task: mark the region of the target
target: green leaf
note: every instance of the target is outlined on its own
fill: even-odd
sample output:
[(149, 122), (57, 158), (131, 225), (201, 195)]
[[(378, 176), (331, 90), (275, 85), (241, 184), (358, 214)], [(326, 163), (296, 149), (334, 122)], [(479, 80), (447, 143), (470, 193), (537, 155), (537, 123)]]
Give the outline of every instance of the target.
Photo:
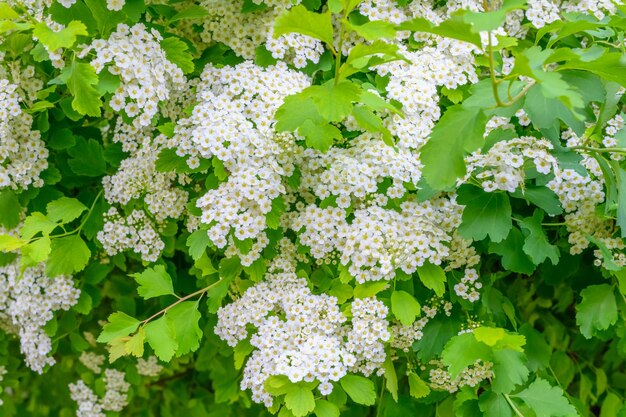
[(533, 216), (525, 218), (520, 220), (520, 227), (527, 232), (523, 249), (524, 251), (537, 266), (547, 258), (550, 259), (553, 265), (558, 265), (560, 253), (556, 246), (549, 243), (544, 228), (542, 227), (543, 213), (539, 210), (535, 210)]
[(38, 38), (40, 42), (46, 46), (51, 51), (55, 51), (60, 48), (70, 48), (75, 43), (77, 36), (82, 35), (87, 36), (88, 34), (86, 26), (81, 21), (71, 21), (66, 27), (58, 31), (54, 31), (48, 27), (45, 23), (37, 23), (34, 28), (33, 35)]
[(396, 34), (396, 30), (394, 25), (388, 22), (381, 20), (376, 20), (374, 21), (370, 21), (360, 25), (356, 25), (348, 23), (347, 27), (355, 32), (362, 37), (369, 41), (375, 41), (384, 38), (394, 38)]
[(474, 364), (476, 360), (481, 359), (484, 361), (491, 361), (492, 355), (492, 349), (485, 344), (476, 340), (473, 333), (465, 333), (453, 337), (445, 346), (441, 354), (442, 362), (449, 368), (449, 372), (452, 379), (456, 378), (459, 373), (467, 367)]
[(232, 279), (238, 277), (242, 270), (241, 261), (236, 256), (231, 258), (224, 258), (220, 261), (218, 269), (220, 277), (224, 279)]
[(298, 5), (286, 11), (276, 19), (274, 27), (274, 37), (278, 37), (284, 34), (293, 33), (298, 33), (318, 39), (329, 45), (333, 46), (333, 30), (330, 12), (320, 13), (311, 12), (302, 5)]
[(247, 356), (254, 351), (254, 347), (250, 342), (246, 339), (241, 341), (237, 344), (233, 350), (234, 363), (235, 369), (241, 369)]
[(125, 337), (136, 331), (140, 323), (138, 320), (122, 312), (115, 312), (110, 315), (108, 319), (108, 323), (104, 325), (102, 332), (96, 340), (101, 343), (106, 343), (111, 341), (116, 338)]
[(192, 169), (187, 165), (186, 158), (178, 156), (175, 149), (171, 148), (167, 148), (160, 151), (156, 162), (156, 170), (159, 172), (166, 172), (175, 171), (179, 173), (186, 173), (206, 171), (211, 165), (211, 161), (206, 159), (200, 159), (200, 165), (196, 168)]
[(314, 412), (317, 417), (340, 417), (340, 412), (338, 406), (328, 401), (321, 399), (317, 399), (315, 402), (315, 407)]
[(186, 243), (189, 248), (189, 253), (193, 260), (197, 260), (205, 253), (207, 248), (211, 242), (208, 235), (207, 230), (203, 229), (198, 229), (189, 235), (186, 241)]
[(448, 317), (441, 317), (437, 315), (427, 323), (423, 330), (424, 336), (413, 345), (413, 350), (416, 351), (416, 355), (422, 362), (427, 362), (436, 356), (439, 356), (445, 344), (461, 330), (461, 323)]
[(530, 324), (527, 323), (520, 327), (519, 332), (525, 336), (526, 340), (525, 351), (527, 358), (527, 364), (530, 370), (534, 372), (540, 369), (543, 369), (549, 366), (552, 350), (550, 346), (545, 340), (543, 334), (533, 328)]
[(15, 19), (19, 17), (19, 14), (15, 11), (6, 3), (0, 3), (0, 19), (9, 19), (7, 20)]
[(10, 190), (4, 190), (0, 192), (0, 224), (4, 226), (9, 230), (14, 228), (20, 223), (20, 216), (22, 209), (15, 193)]
[(524, 336), (515, 334), (510, 334), (504, 329), (485, 326), (480, 326), (473, 330), (473, 333), (476, 340), (485, 344), (497, 350), (502, 349), (511, 349), (519, 352), (523, 352), (522, 346), (524, 346), (526, 341)]
[(291, 96), (286, 97), (282, 105), (277, 110), (275, 114), (276, 123), (275, 128), (278, 132), (289, 131), (296, 131), (301, 125), (307, 121), (311, 121), (315, 124), (323, 124), (325, 121), (320, 114), (312, 98), (305, 91)]
[(624, 56), (621, 52), (612, 52), (607, 50), (601, 57), (590, 61), (583, 59), (572, 59), (560, 66), (559, 70), (568, 69), (574, 69), (592, 72), (593, 73), (608, 81), (616, 82), (623, 86), (626, 86), (626, 60)]
[(466, 170), (464, 158), (466, 154), (480, 148), (484, 142), (483, 135), (487, 121), (487, 117), (480, 108), (476, 107), (467, 108), (461, 105), (456, 105), (449, 108), (435, 126), (432, 131), (429, 139), (422, 148), (420, 159), (424, 166), (423, 174), (428, 184), (437, 190), (449, 189), (455, 185), (457, 178), (465, 176)]
[(574, 415), (578, 415), (575, 408), (569, 403), (563, 394), (563, 390), (557, 387), (552, 386), (545, 380), (539, 378), (524, 390), (512, 396), (522, 399), (535, 413), (537, 417), (557, 417)]
[(389, 283), (386, 281), (368, 281), (361, 284), (357, 284), (354, 289), (354, 298), (368, 298), (373, 296), (387, 288)]
[(86, 206), (78, 200), (74, 198), (62, 197), (47, 204), (47, 217), (52, 221), (64, 224), (68, 223), (77, 218), (85, 211), (88, 210)]
[(547, 97), (546, 96), (540, 85), (535, 85), (527, 92), (523, 108), (527, 113), (535, 128), (539, 130), (551, 133), (551, 138), (557, 138), (560, 131), (560, 126), (559, 119), (569, 126), (573, 128), (575, 132), (585, 128), (581, 120), (574, 115), (560, 99)]
[(422, 266), (417, 268), (417, 272), (419, 276), (420, 280), (426, 288), (432, 289), (436, 294), (439, 297), (443, 296), (445, 289), (446, 276), (444, 270), (440, 266), (429, 263), (431, 262), (426, 261)]
[(197, 5), (193, 5), (177, 13), (168, 20), (170, 24), (177, 21), (185, 19), (198, 19), (209, 15), (209, 12), (204, 8)]
[(311, 389), (299, 384), (293, 384), (288, 387), (285, 397), (285, 405), (292, 412), (295, 417), (304, 417), (315, 409), (315, 401), (313, 393)]
[(286, 375), (272, 375), (265, 380), (264, 385), (265, 390), (269, 393), (273, 395), (284, 395), (287, 391), (288, 387), (293, 384)]
[(142, 298), (147, 299), (164, 295), (175, 295), (172, 283), (172, 279), (165, 269), (164, 265), (158, 265), (152, 268), (148, 268), (140, 273), (129, 274), (139, 283), (138, 292)]
[(165, 53), (168, 60), (180, 68), (185, 74), (193, 72), (194, 70), (193, 56), (188, 51), (188, 45), (180, 39), (176, 37), (169, 37), (162, 40), (160, 44)]
[(334, 142), (339, 140), (342, 138), (341, 131), (335, 126), (325, 123), (316, 124), (310, 120), (306, 120), (301, 126), (298, 132), (305, 137), (306, 145), (311, 148), (316, 149), (322, 152), (326, 152), (331, 147)]
[(404, 325), (407, 326), (411, 325), (421, 313), (421, 307), (418, 301), (410, 294), (404, 291), (396, 290), (391, 295), (391, 309), (396, 318)]
[(525, 198), (531, 203), (544, 210), (548, 214), (553, 216), (563, 214), (563, 209), (557, 195), (551, 190), (543, 186), (528, 186), (523, 190), (517, 190), (513, 193), (510, 193), (511, 196), (517, 198)]
[(176, 339), (176, 332), (173, 324), (168, 314), (167, 314), (145, 325), (145, 332), (146, 340), (152, 348), (159, 359), (167, 362), (171, 360), (178, 348), (178, 343)]
[(89, 64), (72, 60), (71, 64), (64, 68), (58, 80), (66, 84), (73, 97), (71, 104), (72, 109), (81, 115), (85, 115), (97, 117), (100, 116), (100, 109), (102, 105), (100, 98), (100, 94), (95, 87), (99, 81), (98, 76), (94, 68)]
[(385, 380), (386, 387), (392, 396), (392, 397), (397, 403), (398, 399), (398, 379), (394, 365), (393, 361), (388, 354), (387, 357), (383, 365)]
[(266, 225), (271, 229), (277, 229), (280, 225), (280, 218), (285, 211), (287, 207), (284, 200), (282, 196), (280, 196), (272, 200), (271, 206), (271, 210), (266, 216)]
[(83, 270), (87, 264), (91, 256), (91, 252), (81, 237), (77, 234), (69, 236), (63, 237), (53, 239), (51, 243), (51, 249), (46, 267), (46, 274), (52, 277), (64, 274), (71, 274)]
[(200, 344), (200, 340), (203, 334), (198, 323), (201, 317), (197, 302), (191, 301), (183, 301), (170, 309), (167, 313), (172, 322), (176, 335), (176, 340), (178, 344), (178, 348), (176, 352), (176, 356), (181, 356), (187, 353), (197, 350)]
[(459, 233), (464, 237), (468, 239), (481, 240), (488, 236), (492, 242), (499, 242), (506, 238), (512, 228), (511, 209), (509, 198), (505, 193), (498, 192), (488, 193), (477, 187), (468, 185), (463, 185), (458, 190), (458, 203), (465, 206), (462, 217), (462, 222), (459, 228)]
[(582, 301), (576, 305), (576, 321), (580, 328), (580, 332), (586, 339), (592, 338), (596, 330), (605, 330), (617, 322), (618, 316), (616, 300), (613, 291), (613, 287), (607, 284), (589, 286), (581, 291)]
[(523, 384), (528, 379), (529, 371), (525, 364), (525, 359), (523, 353), (508, 349), (494, 351), (493, 356), (494, 363), (493, 370), (495, 376), (492, 381), (492, 388), (493, 392), (498, 393), (507, 394), (514, 390), (516, 386)]
[(409, 388), (410, 395), (415, 398), (419, 399), (427, 396), (431, 391), (429, 385), (424, 381), (416, 374), (413, 372), (409, 372), (408, 376)]
[(92, 177), (97, 177), (106, 173), (106, 165), (102, 147), (99, 142), (93, 139), (86, 140), (81, 137), (76, 137), (76, 145), (68, 150), (69, 155), (73, 157), (67, 161), (72, 171), (77, 175)]
[(500, 395), (490, 391), (486, 391), (482, 393), (479, 399), (479, 406), (480, 410), (484, 413), (484, 417), (512, 417), (512, 412), (511, 408), (503, 395)]
[[(404, 58), (398, 52), (399, 49), (397, 45), (379, 40), (369, 44), (358, 43), (351, 49), (344, 67), (340, 68), (341, 79), (344, 79), (353, 73), (357, 70), (361, 69)], [(372, 58), (379, 55), (378, 60)], [(379, 58), (382, 56), (382, 60)]]
[(477, 32), (474, 32), (472, 25), (464, 21), (461, 13), (451, 15), (449, 19), (444, 21), (438, 26), (434, 25), (427, 19), (419, 17), (402, 23), (398, 28), (400, 30), (409, 30), (417, 32), (424, 32), (468, 42), (482, 48), (481, 38)]
[(351, 113), (353, 107), (352, 103), (359, 100), (361, 90), (357, 85), (350, 81), (345, 80), (335, 84), (334, 79), (321, 85), (308, 87), (304, 92), (311, 97), (317, 108), (318, 113), (328, 122), (340, 122)]
[(29, 240), (36, 235), (41, 232), (44, 236), (49, 234), (57, 227), (57, 223), (53, 221), (46, 216), (39, 212), (33, 212), (25, 219), (21, 229), (20, 230), (20, 236), (25, 240)]
[(497, 254), (501, 256), (502, 266), (507, 270), (524, 274), (529, 275), (536, 269), (536, 266), (528, 255), (523, 251), (518, 250), (524, 245), (524, 238), (521, 232), (516, 228), (512, 228), (509, 234), (505, 240), (497, 243), (490, 242), (489, 247), (489, 252)]
[(21, 253), (22, 255), (22, 265), (34, 265), (47, 260), (50, 254), (51, 250), (51, 240), (49, 236), (44, 236), (22, 247)]
[(614, 416), (619, 417), (623, 417), (626, 412), (626, 409), (623, 408), (623, 403), (619, 396), (611, 392), (608, 392), (602, 404), (600, 417), (612, 417)]
[(138, 332), (131, 337), (125, 342), (124, 346), (126, 355), (127, 353), (136, 357), (140, 357), (143, 356), (144, 350), (145, 333), (143, 328), (139, 328)]
[[(208, 304), (210, 314), (211, 313), (216, 313), (221, 306), (223, 300), (229, 292), (230, 285), (234, 278), (235, 277), (231, 276), (227, 278), (223, 278), (210, 289), (207, 293), (209, 299)], [(221, 261), (220, 264), (221, 267)]]
[(9, 235), (0, 235), (0, 251), (5, 252), (10, 252), (20, 248), (28, 242), (17, 237)]
[(484, 31), (491, 31), (496, 29), (504, 23), (508, 13), (514, 10), (524, 8), (525, 4), (525, 0), (505, 0), (498, 8), (492, 11), (482, 12), (463, 11), (462, 16), (464, 21), (470, 24), (474, 33), (478, 33)]
[(394, 144), (392, 136), (389, 130), (385, 127), (381, 118), (368, 108), (362, 105), (358, 105), (353, 108), (352, 114), (359, 125), (367, 132), (381, 132), (383, 140), (388, 146), (393, 146)]
[(347, 374), (340, 381), (340, 385), (348, 395), (355, 403), (370, 406), (375, 404), (376, 400), (376, 394), (374, 382), (364, 376)]

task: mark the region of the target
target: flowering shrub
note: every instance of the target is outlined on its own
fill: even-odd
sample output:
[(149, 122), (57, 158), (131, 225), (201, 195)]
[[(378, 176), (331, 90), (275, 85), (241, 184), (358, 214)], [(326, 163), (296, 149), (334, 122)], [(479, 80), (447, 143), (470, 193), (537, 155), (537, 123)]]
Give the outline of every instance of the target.
[(624, 123), (626, 75), (626, 7), (618, 0), (177, 0), (8, 0), (0, 4), (0, 410), (0, 416), (277, 416), (281, 417), (394, 416), (529, 417), (626, 416), (626, 128)]

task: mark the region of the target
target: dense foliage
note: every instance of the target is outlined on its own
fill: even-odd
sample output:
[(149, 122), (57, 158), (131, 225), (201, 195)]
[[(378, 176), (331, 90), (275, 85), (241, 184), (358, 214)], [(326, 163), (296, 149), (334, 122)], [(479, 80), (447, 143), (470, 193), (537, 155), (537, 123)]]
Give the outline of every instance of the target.
[(0, 416), (270, 416), (459, 416), (512, 417), (626, 416), (626, 136), (624, 98), (626, 83), (626, 7), (618, 0), (45, 0), (10, 0), (0, 3), (0, 405)]

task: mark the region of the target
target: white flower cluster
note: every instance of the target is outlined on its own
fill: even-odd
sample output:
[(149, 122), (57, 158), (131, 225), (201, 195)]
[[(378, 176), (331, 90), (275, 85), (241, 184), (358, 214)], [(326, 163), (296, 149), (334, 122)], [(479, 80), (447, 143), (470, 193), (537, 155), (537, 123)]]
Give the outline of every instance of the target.
[(125, 0), (106, 0), (106, 8), (112, 11), (121, 11), (125, 4)]
[(337, 381), (349, 372), (361, 372), (368, 375), (380, 367), (385, 359), (383, 342), (390, 338), (386, 322), (387, 308), (374, 298), (355, 300), (352, 304), (352, 325), (344, 325), (347, 319), (340, 311), (334, 296), (312, 294), (305, 279), (297, 277), (293, 272), (267, 274), (264, 281), (248, 289), (241, 298), (218, 311), (218, 323), (213, 331), (232, 347), (246, 338), (251, 324), (257, 330), (250, 338), (250, 344), (256, 348), (246, 363), (241, 389), (252, 389), (253, 400), (271, 406), (273, 399), (264, 389), (264, 383), (271, 375), (286, 375), (292, 382), (317, 380), (321, 383), (318, 388), (321, 394), (326, 395), (332, 391), (332, 381)]
[(390, 0), (367, 0), (362, 2), (358, 6), (359, 12), (373, 21), (380, 20), (396, 24), (402, 23), (410, 18), (407, 14), (405, 9), (398, 6), (397, 2)]
[(548, 152), (554, 147), (548, 140), (527, 136), (518, 138), (497, 142), (484, 154), (480, 150), (473, 153), (466, 158), (468, 174), (464, 181), (473, 176), (480, 180), (484, 190), (488, 192), (499, 190), (513, 192), (525, 182), (525, 172), (528, 168), (527, 161), (530, 160), (537, 171), (542, 174), (558, 173), (559, 167), (556, 159)]
[(102, 408), (109, 411), (120, 412), (128, 404), (127, 393), (130, 387), (130, 384), (124, 380), (125, 373), (114, 369), (105, 369), (103, 380), (105, 383), (105, 395), (101, 400)]
[(526, 18), (537, 28), (541, 28), (548, 24), (561, 19), (559, 8), (559, 1), (551, 0), (527, 0), (528, 7), (526, 11)]
[(379, 184), (386, 178), (392, 179), (393, 184), (387, 191), (388, 197), (399, 198), (405, 194), (404, 182), (417, 183), (421, 175), (421, 165), (416, 157), (410, 151), (401, 149), (396, 151), (379, 139), (374, 139), (373, 135), (366, 133), (351, 140), (348, 148), (331, 147), (325, 154), (308, 147), (303, 154), (303, 161), (300, 166), (301, 172), (300, 188), (310, 190), (321, 200), (333, 196), (337, 196), (337, 205), (342, 208), (348, 208), (352, 202), (352, 198), (363, 199), (369, 194), (376, 193)]
[(274, 21), (284, 11), (300, 3), (300, 0), (288, 0), (254, 1), (254, 3), (268, 6), (267, 8), (253, 12), (241, 12), (245, 2), (241, 0), (203, 0), (202, 6), (209, 11), (209, 15), (204, 22), (204, 30), (201, 35), (204, 42), (209, 43), (217, 41), (228, 45), (239, 55), (247, 59), (253, 59), (259, 46), (264, 45), (274, 58), (291, 63), (297, 68), (303, 68), (310, 62), (317, 63), (324, 50), (322, 42), (309, 36), (295, 33), (290, 33), (274, 38)]
[[(556, 193), (566, 213), (565, 221), (568, 232), (568, 241), (571, 245), (569, 253), (576, 255), (588, 248), (590, 243), (587, 236), (591, 236), (606, 246), (613, 254), (613, 261), (619, 265), (626, 265), (626, 256), (623, 252), (625, 245), (622, 239), (613, 236), (614, 227), (614, 220), (599, 217), (596, 212), (598, 206), (605, 201), (604, 185), (602, 171), (597, 161), (592, 156), (584, 155), (580, 164), (586, 169), (587, 173), (581, 173), (571, 169), (564, 169), (546, 186)], [(565, 130), (562, 135), (568, 147), (578, 146), (582, 144), (582, 139), (578, 137), (570, 130)], [(604, 259), (600, 250), (594, 251), (596, 265), (600, 265)], [(607, 129), (611, 132), (610, 124)], [(613, 124), (619, 123), (618, 119)]]
[[(626, 130), (624, 130), (625, 125), (624, 114), (620, 113), (608, 121), (605, 130), (605, 135), (603, 138), (602, 143), (606, 148), (619, 147), (623, 147), (626, 143)], [(613, 152), (609, 154), (611, 159), (618, 161), (621, 161), (625, 159), (624, 154), (623, 154)]]
[(388, 98), (396, 100), (402, 104), (403, 117), (399, 115), (393, 115), (385, 119), (386, 126), (397, 139), (397, 145), (402, 148), (417, 149), (425, 143), (441, 113), (439, 106), (439, 96), (436, 87), (441, 86), (452, 89), (464, 84), (478, 81), (474, 67), (474, 58), (473, 54), (476, 48), (469, 44), (447, 38), (439, 38), (430, 41), (433, 45), (428, 45), (418, 51), (410, 52), (402, 49), (401, 53), (410, 61), (397, 61), (375, 67), (377, 71), (382, 76), (389, 75), (389, 82), (386, 88)]
[(482, 287), (482, 283), (478, 281), (479, 276), (476, 270), (471, 268), (465, 270), (464, 275), (459, 283), (455, 284), (454, 289), (456, 295), (460, 297), (473, 303), (480, 298), (480, 293), (478, 292)]
[(267, 68), (258, 67), (249, 61), (233, 67), (216, 68), (209, 64), (205, 69), (198, 90), (199, 105), (195, 107), (191, 118), (178, 122), (176, 133), (170, 142), (180, 156), (191, 155), (188, 164), (192, 166), (198, 163), (198, 158), (214, 158), (221, 161), (229, 177), (215, 189), (210, 190), (197, 201), (197, 206), (203, 210), (201, 221), (210, 225), (209, 236), (218, 247), (226, 247), (231, 229), (238, 240), (259, 238), (266, 226), (266, 214), (272, 210), (272, 200), (286, 192), (283, 179), (293, 173), (297, 148), (291, 135), (275, 133), (273, 115), (285, 97), (298, 92), (310, 84), (310, 80), (304, 75), (288, 69), (284, 62)]
[(478, 259), (473, 250), (469, 249), (469, 242), (465, 242), (457, 236), (456, 245), (464, 256), (465, 260), (459, 258), (457, 254), (450, 253), (449, 246), (454, 230), (460, 225), (462, 209), (453, 198), (440, 197), (420, 203), (409, 201), (402, 202), (399, 211), (372, 205), (354, 211), (354, 221), (347, 223), (345, 210), (338, 208), (330, 208), (322, 209), (314, 205), (308, 205), (299, 213), (290, 214), (291, 228), (298, 232), (301, 243), (310, 247), (311, 254), (318, 259), (327, 257), (336, 251), (342, 264), (348, 266), (350, 274), (360, 283), (372, 280), (393, 279), (398, 268), (409, 274), (413, 273), (426, 262), (439, 265), (449, 257), (460, 266), (466, 262), (477, 263)]
[(11, 263), (0, 268), (0, 327), (20, 338), (20, 349), (25, 358), (26, 365), (40, 374), (47, 365), (52, 365), (56, 362), (49, 354), (52, 348), (51, 338), (45, 333), (43, 328), (54, 316), (54, 312), (60, 310), (68, 310), (76, 303), (80, 294), (79, 290), (74, 288), (72, 279), (68, 276), (48, 277), (45, 273), (45, 263), (25, 269), (22, 274), (19, 257)]
[(77, 417), (105, 417), (102, 407), (99, 401), (99, 397), (93, 392), (93, 390), (86, 385), (83, 380), (79, 380), (78, 382), (69, 384), (70, 395), (71, 399), (77, 403)]
[(423, 317), (415, 321), (412, 325), (408, 326), (403, 325), (398, 322), (394, 323), (390, 329), (392, 336), (390, 346), (397, 349), (402, 349), (405, 353), (409, 351), (415, 342), (422, 339), (424, 335), (423, 330), (430, 320), (436, 316), (442, 308), (446, 317), (450, 317), (453, 305), (451, 303), (440, 298), (436, 298), (431, 301), (430, 305), (426, 305), (422, 306)]
[(136, 365), (137, 371), (139, 375), (151, 377), (158, 376), (164, 368), (160, 364), (159, 366), (156, 356), (148, 356), (148, 359), (139, 358)]
[(617, 11), (617, 5), (621, 5), (623, 1), (617, 0), (570, 0), (566, 1), (556, 0), (528, 0), (528, 8), (526, 11), (526, 17), (536, 28), (540, 28), (555, 21), (562, 19), (561, 13), (571, 13), (576, 12), (594, 16), (600, 20), (606, 16), (614, 15)]
[[(590, 244), (588, 236), (591, 236), (604, 244), (610, 251), (614, 251), (612, 260), (619, 265), (626, 265), (626, 256), (621, 252), (626, 246), (621, 238), (613, 237), (614, 222), (610, 220), (601, 218), (596, 213), (597, 206), (604, 202), (605, 196), (603, 189), (603, 183), (600, 179), (595, 180), (589, 175), (585, 176), (571, 169), (564, 169), (561, 175), (552, 180), (547, 186), (555, 192), (567, 214), (565, 216), (565, 223), (569, 233), (567, 241), (571, 244), (570, 253), (574, 255), (582, 253)], [(599, 250), (595, 250), (596, 263), (598, 267), (602, 262), (603, 256)]]
[(98, 397), (91, 388), (87, 386), (83, 380), (79, 380), (75, 383), (69, 384), (70, 395), (73, 401), (77, 402), (77, 417), (106, 417), (105, 411), (120, 412), (128, 404), (127, 393), (131, 385), (124, 380), (125, 373), (112, 369), (106, 369), (104, 373), (103, 380), (105, 388), (105, 393), (102, 398)]
[(108, 255), (112, 256), (118, 253), (129, 249), (140, 255), (142, 259), (147, 262), (153, 262), (157, 260), (165, 245), (161, 239), (152, 222), (143, 210), (133, 210), (129, 216), (125, 217), (120, 214), (116, 208), (112, 207), (104, 215), (104, 219), (105, 223), (103, 229), (97, 233), (97, 239), (103, 246)]
[(161, 222), (167, 218), (176, 218), (181, 215), (188, 200), (188, 193), (182, 189), (174, 186), (178, 175), (174, 172), (157, 172), (156, 163), (159, 148), (146, 143), (130, 157), (122, 161), (118, 171), (113, 175), (104, 177), (102, 181), (106, 200), (111, 204), (115, 203), (124, 205), (128, 204), (131, 200), (142, 199), (148, 211), (154, 216), (157, 221)]
[(44, 13), (48, 7), (52, 6), (54, 0), (6, 0), (6, 3), (13, 8), (23, 8), (27, 11), (30, 16), (39, 21), (43, 20), (44, 16)]
[(80, 356), (79, 360), (84, 366), (90, 370), (95, 373), (99, 373), (102, 371), (101, 367), (104, 363), (106, 359), (104, 355), (97, 354), (93, 352), (89, 352), (83, 351)]
[(23, 100), (19, 93), (19, 86), (6, 79), (0, 79), (0, 189), (7, 187), (14, 189), (25, 188), (31, 185), (38, 187), (43, 186), (43, 181), (40, 177), (41, 172), (48, 167), (48, 152), (38, 130), (31, 130), (33, 119), (28, 113), (22, 111), (19, 103)]
[(97, 56), (90, 62), (99, 74), (106, 67), (111, 74), (119, 75), (121, 84), (112, 97), (109, 104), (114, 111), (123, 111), (130, 117), (136, 117), (132, 122), (137, 126), (148, 126), (158, 111), (159, 102), (168, 99), (170, 95), (170, 90), (184, 88), (185, 80), (182, 70), (168, 60), (165, 53), (159, 43), (162, 39), (161, 34), (155, 29), (147, 30), (144, 24), (139, 23), (131, 27), (124, 24), (119, 24), (116, 31), (111, 34), (108, 40), (98, 39), (94, 40), (92, 44), (81, 53), (85, 55), (93, 49)]
[(429, 371), (430, 385), (432, 389), (447, 391), (451, 393), (455, 393), (461, 388), (465, 386), (474, 387), (481, 383), (484, 380), (493, 378), (494, 374), (492, 369), (493, 365), (491, 362), (486, 362), (479, 359), (473, 364), (462, 370), (456, 378), (452, 380), (449, 372), (444, 369), (443, 363), (436, 361), (431, 361), (430, 364), (436, 366)]

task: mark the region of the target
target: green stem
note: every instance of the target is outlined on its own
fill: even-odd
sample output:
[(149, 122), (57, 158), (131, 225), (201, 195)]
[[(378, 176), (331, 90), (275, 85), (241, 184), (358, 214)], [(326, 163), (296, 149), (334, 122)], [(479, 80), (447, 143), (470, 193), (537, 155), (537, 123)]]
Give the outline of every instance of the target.
[(488, 32), (488, 58), (491, 82), (494, 98), (498, 107), (504, 107), (504, 106), (500, 99), (498, 91), (498, 86), (499, 82), (496, 78), (495, 69), (495, 63), (494, 58), (493, 47), (491, 37), (491, 32)]
[(569, 149), (576, 150), (582, 150), (591, 152), (602, 153), (626, 153), (626, 148), (597, 148), (586, 146), (571, 146), (573, 147), (569, 147)]
[(339, 72), (341, 63), (342, 53), (342, 48), (344, 40), (345, 32), (345, 26), (344, 22), (347, 17), (347, 11), (345, 11), (341, 20), (341, 26), (339, 36), (339, 41), (337, 50), (335, 54), (335, 67), (334, 84), (336, 85), (339, 80)]
[(183, 297), (179, 297), (177, 301), (163, 309), (154, 314), (145, 320), (141, 321), (140, 325), (142, 326), (160, 315), (165, 313), (175, 306), (189, 299), (199, 295), (202, 295), (212, 288), (223, 281), (220, 279), (214, 283), (193, 293)]
[[(489, 69), (492, 88), (493, 93), (496, 103), (497, 107), (509, 107), (514, 104), (518, 101), (525, 96), (529, 89), (535, 85), (535, 82), (531, 82), (526, 85), (518, 94), (506, 102), (501, 101), (498, 90), (498, 85), (504, 80), (497, 79), (495, 71), (495, 63), (494, 59), (493, 46), (491, 38), (491, 32), (488, 32), (488, 55)], [(510, 88), (512, 84), (512, 80), (509, 85), (509, 97), (510, 95)]]
[(79, 226), (75, 231), (80, 232), (90, 217), (98, 201), (103, 194), (103, 190), (100, 190), (96, 196), (86, 215), (83, 220)]
[[(49, 236), (51, 239), (64, 237), (67, 236), (79, 233), (85, 225), (89, 219), (94, 209), (97, 202), (102, 195), (104, 190), (100, 190), (93, 202), (87, 213), (84, 217), (80, 225), (75, 229), (69, 231), (65, 231), (63, 225), (59, 225), (64, 231), (64, 233), (57, 234)], [(42, 238), (43, 237), (36, 237), (30, 239), (27, 244), (34, 242)]]
[(509, 404), (515, 413), (518, 417), (526, 417), (521, 412), (516, 406), (509, 396), (508, 394), (504, 394), (504, 396), (506, 400)]
[(377, 407), (376, 417), (380, 417), (382, 415), (383, 395), (384, 397), (385, 382), (386, 380), (384, 376), (383, 376), (382, 380), (380, 393), (379, 395), (379, 399)]

